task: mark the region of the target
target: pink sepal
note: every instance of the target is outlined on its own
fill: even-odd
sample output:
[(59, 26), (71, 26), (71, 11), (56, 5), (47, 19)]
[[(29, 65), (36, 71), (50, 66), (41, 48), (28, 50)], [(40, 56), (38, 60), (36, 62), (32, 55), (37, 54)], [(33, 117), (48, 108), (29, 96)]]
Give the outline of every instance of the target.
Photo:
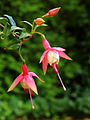
[(60, 57), (70, 60), (72, 60), (67, 54), (62, 51), (58, 51)]
[(23, 78), (23, 75), (21, 73), (14, 81), (8, 90), (8, 92), (14, 89), (17, 85)]
[(46, 50), (52, 47), (50, 45), (49, 42), (45, 39), (47, 38), (42, 38), (42, 42), (43, 46)]
[(25, 79), (25, 81), (29, 88), (37, 94), (38, 94), (36, 85), (33, 78), (27, 75), (24, 79)]

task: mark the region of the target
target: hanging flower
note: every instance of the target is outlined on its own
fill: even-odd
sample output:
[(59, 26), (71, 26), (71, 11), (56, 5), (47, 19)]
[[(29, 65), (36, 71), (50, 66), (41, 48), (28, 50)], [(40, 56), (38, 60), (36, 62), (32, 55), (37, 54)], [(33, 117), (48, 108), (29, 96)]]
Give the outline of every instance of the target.
[(51, 67), (52, 67), (54, 71), (58, 76), (62, 85), (64, 89), (65, 91), (66, 89), (62, 81), (58, 71), (58, 65), (60, 57), (64, 58), (65, 59), (71, 60), (71, 58), (67, 55), (66, 55), (64, 51), (65, 51), (65, 49), (60, 47), (51, 47), (49, 43), (46, 39), (47, 38), (43, 38), (42, 41), (43, 47), (45, 48), (45, 52), (43, 54), (40, 59), (40, 64), (42, 61), (42, 66), (44, 74), (45, 74), (47, 70), (48, 64), (49, 63)]
[(56, 15), (59, 11), (61, 8), (62, 7), (56, 8), (55, 8), (48, 11), (49, 12), (42, 16), (43, 17), (52, 17)]
[(28, 69), (25, 63), (24, 65), (23, 63), (22, 68), (22, 72), (14, 81), (8, 90), (8, 92), (9, 92), (14, 89), (17, 85), (19, 83), (20, 83), (22, 87), (23, 87), (26, 92), (28, 91), (30, 95), (31, 105), (32, 103), (32, 107), (34, 110), (34, 105), (32, 99), (32, 91), (36, 93), (38, 96), (38, 93), (36, 85), (34, 81), (33, 76), (37, 78), (41, 81), (43, 82), (36, 74), (32, 72), (28, 72)]

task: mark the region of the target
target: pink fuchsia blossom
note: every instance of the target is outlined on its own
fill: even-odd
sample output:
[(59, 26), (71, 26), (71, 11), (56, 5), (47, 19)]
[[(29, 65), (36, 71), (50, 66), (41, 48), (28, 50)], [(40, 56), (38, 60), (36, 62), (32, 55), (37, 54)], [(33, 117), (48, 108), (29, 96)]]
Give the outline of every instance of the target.
[(37, 25), (41, 25), (44, 24), (45, 21), (41, 18), (38, 18), (34, 20)]
[(32, 99), (32, 91), (36, 93), (38, 96), (38, 93), (36, 85), (33, 78), (34, 77), (38, 78), (39, 80), (43, 82), (36, 74), (32, 72), (28, 72), (28, 69), (25, 63), (24, 65), (23, 63), (22, 68), (22, 72), (14, 81), (8, 90), (8, 92), (9, 92), (15, 88), (18, 84), (19, 83), (20, 83), (22, 87), (23, 87), (26, 92), (29, 92), (30, 96), (31, 104), (32, 104), (32, 108), (34, 109), (34, 105)]
[(56, 8), (55, 8), (48, 11), (49, 12), (42, 16), (43, 17), (52, 17), (56, 15), (59, 11), (61, 8), (62, 7)]
[(44, 74), (45, 74), (47, 70), (48, 64), (50, 64), (50, 65), (53, 69), (56, 74), (57, 74), (62, 85), (65, 91), (66, 89), (62, 81), (58, 71), (58, 65), (60, 58), (61, 57), (65, 59), (71, 60), (71, 59), (64, 51), (66, 50), (64, 48), (58, 47), (51, 47), (49, 43), (46, 39), (47, 38), (43, 38), (42, 41), (43, 46), (45, 49), (45, 50), (40, 59), (40, 64), (42, 61), (42, 67)]

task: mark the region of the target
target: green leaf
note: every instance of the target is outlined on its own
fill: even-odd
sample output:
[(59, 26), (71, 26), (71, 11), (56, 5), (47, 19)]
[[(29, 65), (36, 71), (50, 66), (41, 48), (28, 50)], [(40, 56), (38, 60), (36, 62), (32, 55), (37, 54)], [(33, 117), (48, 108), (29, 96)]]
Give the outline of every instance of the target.
[(31, 26), (32, 28), (32, 24), (30, 22), (26, 21), (20, 21), (27, 24)]
[(13, 31), (18, 30), (23, 30), (25, 28), (21, 28), (16, 26), (12, 26), (11, 29), (11, 31), (15, 30)]
[(6, 20), (8, 19), (4, 17), (0, 17), (0, 23), (4, 25), (6, 24), (8, 20)]
[(23, 38), (31, 36), (32, 35), (26, 32), (22, 32), (20, 36), (20, 39)]
[(7, 32), (7, 28), (8, 30), (7, 25), (8, 24), (6, 24), (3, 31), (3, 32), (6, 37)]
[(3, 15), (8, 18), (10, 23), (12, 26), (16, 26), (16, 23), (12, 17), (12, 16), (7, 15)]
[(0, 36), (4, 34), (2, 33), (4, 32), (0, 31)]
[(6, 24), (3, 31), (5, 37), (9, 36), (11, 32), (9, 27), (6, 25), (8, 24)]
[(41, 24), (43, 25), (38, 25), (38, 27), (43, 26), (41, 27), (48, 26), (47, 24), (46, 24)]
[(20, 47), (20, 43), (15, 43), (17, 44), (14, 44), (7, 48), (6, 49), (10, 50), (14, 50), (19, 48)]
[(42, 27), (49, 26), (47, 24), (44, 24), (40, 25), (36, 25), (35, 28)]

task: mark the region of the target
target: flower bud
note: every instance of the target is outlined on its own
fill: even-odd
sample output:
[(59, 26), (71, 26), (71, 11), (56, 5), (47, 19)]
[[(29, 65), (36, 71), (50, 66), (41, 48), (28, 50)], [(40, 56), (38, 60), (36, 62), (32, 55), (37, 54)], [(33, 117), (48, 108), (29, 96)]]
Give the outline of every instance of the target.
[(54, 63), (58, 64), (59, 62), (59, 56), (58, 52), (54, 51), (49, 51), (48, 54), (48, 63), (51, 65)]
[(41, 18), (38, 18), (34, 20), (37, 25), (41, 25), (44, 24), (45, 21)]
[(51, 16), (52, 17), (56, 15), (59, 11), (61, 7), (57, 8), (55, 8), (48, 11), (49, 12), (42, 16), (43, 17), (47, 17)]

